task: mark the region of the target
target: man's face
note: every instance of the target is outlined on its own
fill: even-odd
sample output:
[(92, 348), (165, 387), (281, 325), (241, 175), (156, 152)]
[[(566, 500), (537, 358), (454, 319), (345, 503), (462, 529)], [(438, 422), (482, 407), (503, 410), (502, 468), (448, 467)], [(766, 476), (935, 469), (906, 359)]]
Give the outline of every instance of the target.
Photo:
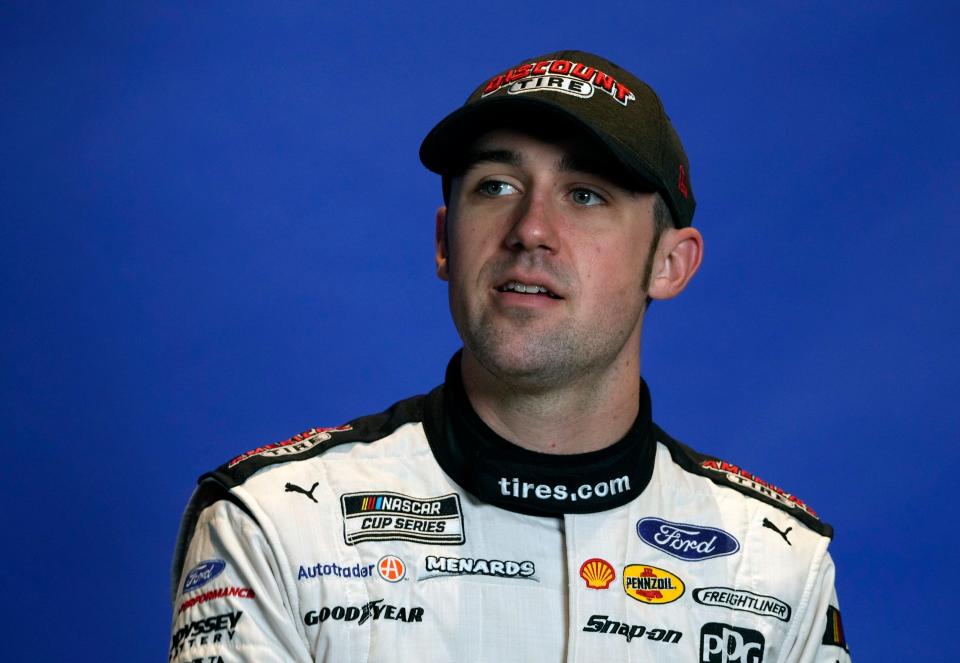
[(453, 179), (449, 210), (438, 215), (437, 267), (439, 276), (449, 281), (449, 299), (453, 320), (464, 342), (466, 351), (494, 376), (509, 383), (534, 388), (597, 376), (624, 366), (624, 359), (633, 356), (629, 365), (636, 366), (646, 294), (642, 280), (653, 234), (653, 194), (630, 192), (598, 173), (606, 170), (591, 160), (586, 144), (571, 140), (551, 144), (516, 131), (498, 130), (486, 134), (473, 143), (465, 173)]

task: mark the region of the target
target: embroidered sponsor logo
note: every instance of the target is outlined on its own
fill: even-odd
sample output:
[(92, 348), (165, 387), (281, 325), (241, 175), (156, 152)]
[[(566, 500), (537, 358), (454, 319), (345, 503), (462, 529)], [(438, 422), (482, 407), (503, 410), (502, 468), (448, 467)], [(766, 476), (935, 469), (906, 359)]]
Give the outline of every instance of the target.
[(332, 438), (331, 433), (352, 430), (350, 426), (326, 428), (314, 428), (294, 436), (287, 440), (281, 442), (269, 444), (248, 451), (233, 459), (227, 465), (231, 468), (244, 461), (257, 456), (271, 457), (280, 457), (300, 454), (310, 450), (319, 444)]
[(309, 490), (291, 482), (287, 482), (284, 488), (285, 492), (298, 493), (302, 494), (315, 503), (319, 503), (313, 493), (319, 485), (319, 482), (314, 482)]
[(343, 566), (333, 563), (318, 562), (312, 566), (299, 565), (298, 581), (304, 581), (320, 577), (331, 576), (339, 578), (365, 578), (372, 575), (374, 566), (373, 564), (366, 565), (356, 564), (352, 566)]
[(376, 541), (399, 540), (426, 543), (458, 545), (464, 543), (463, 518), (458, 494), (427, 498), (417, 498), (396, 493), (382, 492), (361, 492), (341, 495), (341, 503), (344, 520), (344, 538), (347, 545), (354, 545), (363, 541)]
[(518, 81), (510, 85), (507, 89), (507, 93), (511, 95), (542, 91), (546, 89), (583, 98), (593, 97), (594, 88), (590, 83), (567, 76), (539, 76)]
[(649, 640), (673, 644), (678, 643), (682, 637), (682, 633), (678, 631), (660, 628), (650, 628), (643, 625), (630, 624), (609, 619), (607, 615), (592, 615), (588, 620), (587, 624), (582, 630), (586, 632), (610, 634), (623, 636), (629, 642), (636, 638), (644, 637)]
[(582, 97), (591, 97), (595, 89), (606, 93), (623, 106), (636, 99), (634, 93), (619, 81), (597, 68), (567, 60), (547, 60), (522, 65), (490, 79), (484, 87), (481, 96), (485, 97), (507, 86), (509, 94), (549, 90), (557, 91)]
[(684, 199), (689, 198), (689, 193), (686, 174), (683, 164), (680, 164), (678, 178), (677, 187)]
[(185, 600), (180, 606), (178, 610), (178, 615), (193, 606), (201, 604), (211, 600), (231, 597), (247, 599), (252, 599), (256, 598), (252, 588), (232, 587), (226, 587), (209, 590)]
[(735, 627), (720, 623), (706, 623), (701, 630), (700, 659), (701, 663), (762, 663), (765, 643), (763, 634), (755, 630)]
[(817, 519), (815, 511), (797, 497), (786, 492), (774, 485), (766, 482), (760, 478), (734, 465), (718, 460), (707, 460), (700, 463), (703, 468), (723, 476), (732, 483), (745, 487), (763, 496), (776, 501), (781, 505), (791, 509), (797, 508)]
[(791, 614), (791, 607), (783, 601), (774, 597), (755, 594), (745, 590), (741, 590), (725, 587), (707, 587), (694, 589), (692, 596), (694, 600), (703, 605), (727, 608), (775, 618), (785, 622), (789, 621)]
[(501, 477), (498, 482), (502, 496), (526, 499), (534, 498), (539, 500), (560, 502), (567, 501), (573, 502), (582, 501), (588, 501), (598, 498), (604, 498), (630, 491), (630, 479), (628, 475), (624, 475), (594, 484), (583, 484), (575, 488), (569, 487), (563, 484), (554, 485), (542, 484), (536, 484), (515, 478)]
[(832, 606), (828, 606), (827, 613), (827, 620), (824, 634), (822, 640), (822, 644), (837, 646), (849, 651), (848, 644), (846, 640), (842, 623), (840, 611), (836, 608)]
[(793, 527), (788, 527), (782, 530), (775, 524), (767, 518), (763, 518), (762, 523), (762, 527), (769, 529), (775, 532), (790, 546), (793, 546), (788, 537), (788, 536)]
[(581, 565), (579, 573), (580, 577), (583, 578), (588, 588), (597, 590), (608, 589), (611, 583), (616, 577), (613, 567), (605, 560), (598, 558), (592, 558), (587, 560)]
[(654, 566), (639, 564), (633, 564), (625, 567), (622, 574), (624, 591), (629, 596), (639, 601), (649, 604), (666, 604), (677, 600), (683, 595), (685, 588), (683, 581), (676, 575), (666, 570)]
[(201, 562), (195, 566), (187, 573), (182, 590), (184, 593), (191, 591), (200, 587), (219, 575), (226, 568), (226, 564), (224, 560), (216, 559), (209, 559)]
[(377, 565), (377, 569), (378, 573), (382, 579), (392, 583), (401, 581), (406, 576), (406, 566), (402, 559), (392, 555), (388, 555), (381, 558)]
[(658, 518), (648, 517), (638, 521), (636, 527), (638, 536), (647, 544), (677, 558), (687, 561), (699, 561), (734, 554), (741, 548), (737, 539), (725, 531), (716, 528), (680, 523), (675, 523)]
[(339, 606), (329, 607), (325, 606), (315, 611), (308, 611), (303, 618), (304, 624), (308, 626), (315, 626), (329, 620), (348, 622), (356, 622), (359, 626), (371, 620), (387, 620), (400, 621), (408, 623), (422, 621), (424, 611), (422, 607), (398, 607), (391, 605), (383, 604), (383, 599), (377, 599), (360, 606)]
[(185, 649), (208, 644), (214, 644), (233, 640), (237, 626), (243, 615), (243, 611), (235, 611), (221, 614), (190, 622), (181, 627), (174, 632), (171, 641), (169, 657), (172, 659)]
[(531, 561), (519, 561), (492, 559), (427, 556), (424, 561), (424, 568), (417, 580), (423, 580), (445, 576), (461, 576), (465, 575), (484, 576), (491, 576), (505, 578), (531, 578), (535, 573), (535, 564)]

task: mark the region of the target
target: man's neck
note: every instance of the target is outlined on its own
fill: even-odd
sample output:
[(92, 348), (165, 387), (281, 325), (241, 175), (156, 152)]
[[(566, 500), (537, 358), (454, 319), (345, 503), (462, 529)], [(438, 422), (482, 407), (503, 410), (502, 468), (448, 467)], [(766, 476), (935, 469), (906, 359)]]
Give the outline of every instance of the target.
[(604, 374), (571, 381), (561, 387), (546, 389), (519, 389), (499, 379), (488, 371), (465, 349), (460, 362), (464, 389), (475, 412), (492, 430), (505, 439), (527, 450), (552, 454), (573, 454), (594, 451), (614, 444), (628, 431), (636, 418), (639, 408), (640, 378), (639, 353), (625, 356), (621, 362), (608, 368)]

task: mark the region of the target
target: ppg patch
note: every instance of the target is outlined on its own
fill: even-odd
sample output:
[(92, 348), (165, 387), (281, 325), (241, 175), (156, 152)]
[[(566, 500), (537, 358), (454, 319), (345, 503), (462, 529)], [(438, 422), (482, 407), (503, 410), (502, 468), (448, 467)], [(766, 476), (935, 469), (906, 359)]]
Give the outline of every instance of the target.
[(761, 632), (751, 629), (734, 627), (726, 624), (718, 623), (706, 623), (701, 629), (700, 662), (705, 663), (763, 663), (764, 656), (765, 640)]
[(341, 495), (341, 503), (344, 520), (344, 540), (347, 545), (354, 545), (363, 541), (383, 541), (398, 540), (425, 543), (456, 545), (463, 544), (465, 540), (461, 507), (458, 494), (427, 498), (417, 498), (390, 492), (361, 492)]

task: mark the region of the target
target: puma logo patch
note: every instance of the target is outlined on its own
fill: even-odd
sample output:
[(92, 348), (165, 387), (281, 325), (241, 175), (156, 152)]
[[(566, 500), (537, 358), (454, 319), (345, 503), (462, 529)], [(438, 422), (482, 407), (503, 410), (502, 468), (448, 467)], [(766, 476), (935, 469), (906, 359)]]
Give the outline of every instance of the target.
[(295, 484), (289, 482), (285, 484), (285, 492), (295, 492), (303, 494), (316, 503), (319, 503), (313, 495), (314, 490), (319, 486), (319, 482), (315, 482), (309, 491)]
[(774, 524), (765, 517), (762, 522), (762, 526), (766, 528), (770, 529), (774, 531), (782, 537), (787, 544), (792, 546), (792, 544), (787, 537), (788, 533), (794, 528), (789, 527), (785, 530), (781, 530)]

